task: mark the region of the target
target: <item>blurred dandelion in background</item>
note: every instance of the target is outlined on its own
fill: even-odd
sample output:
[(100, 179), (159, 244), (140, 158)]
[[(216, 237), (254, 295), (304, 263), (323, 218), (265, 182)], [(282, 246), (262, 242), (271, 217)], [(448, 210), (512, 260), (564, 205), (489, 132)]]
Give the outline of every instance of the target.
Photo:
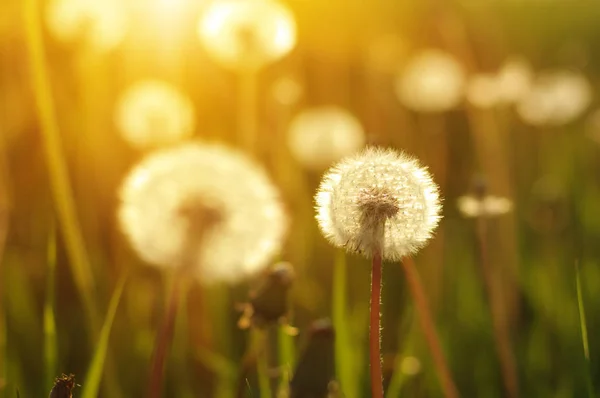
[[(370, 147), (360, 153), (346, 158), (335, 165), (325, 174), (315, 198), (317, 210), (317, 220), (322, 233), (333, 245), (369, 256), (373, 255), (373, 247), (380, 245), (382, 257), (391, 261), (396, 261), (417, 251), (424, 246), (431, 237), (441, 218), (441, 206), (438, 188), (428, 171), (415, 159), (405, 154), (389, 149)], [(386, 217), (385, 227), (381, 236), (374, 229), (376, 224), (382, 221), (380, 217)], [(366, 208), (369, 204), (383, 210), (388, 209), (390, 214), (376, 215), (376, 211)]]
[(292, 13), (283, 4), (270, 0), (219, 0), (212, 3), (206, 10), (199, 23), (198, 32), (200, 39), (209, 55), (218, 63), (225, 67), (237, 70), (257, 70), (282, 58), (292, 50), (296, 41), (296, 26)]
[(491, 195), (487, 195), (481, 198), (471, 195), (459, 197), (457, 201), (458, 208), (462, 215), (469, 218), (482, 217), (490, 217), (505, 214), (511, 211), (513, 205), (511, 200), (507, 198)]
[(396, 93), (402, 104), (412, 110), (420, 112), (442, 112), (450, 110), (458, 106), (463, 99), (466, 81), (466, 73), (463, 66), (454, 56), (439, 49), (425, 49), (413, 56), (400, 71), (395, 84)]
[(236, 282), (263, 269), (280, 250), (288, 224), (278, 191), (261, 168), (242, 154), (216, 144), (188, 143), (151, 154), (133, 169), (124, 181), (120, 193), (121, 203), (118, 214), (121, 227), (139, 256), (147, 262), (164, 268), (177, 267), (186, 262), (203, 282)]
[(190, 99), (173, 86), (166, 82), (158, 80), (148, 80), (134, 83), (123, 93), (117, 104), (115, 112), (115, 122), (125, 140), (135, 147), (142, 149), (174, 143), (190, 137), (194, 133), (195, 123), (195, 117), (193, 105)]
[(67, 43), (85, 43), (92, 49), (101, 52), (109, 51), (117, 47), (123, 40), (127, 32), (129, 20), (128, 11), (123, 2), (116, 0), (51, 0), (47, 7), (45, 15), (48, 29), (57, 40)]
[(401, 372), (408, 376), (414, 376), (420, 373), (422, 368), (421, 361), (417, 357), (411, 356), (407, 356), (402, 358), (400, 366), (401, 366)]
[(290, 77), (281, 77), (276, 80), (271, 86), (271, 94), (274, 100), (281, 105), (290, 106), (295, 105), (301, 98), (303, 94), (303, 87), (297, 79)]
[(582, 73), (568, 70), (542, 71), (534, 81), (531, 89), (519, 102), (517, 106), (517, 113), (525, 123), (535, 126), (557, 126), (569, 123), (580, 117), (590, 104), (592, 100), (592, 89), (588, 80)]
[(363, 128), (359, 120), (348, 111), (338, 106), (323, 106), (305, 110), (299, 113), (291, 122), (288, 131), (288, 145), (293, 156), (301, 165), (314, 170), (323, 170), (334, 162), (359, 150), (365, 145), (366, 139)]

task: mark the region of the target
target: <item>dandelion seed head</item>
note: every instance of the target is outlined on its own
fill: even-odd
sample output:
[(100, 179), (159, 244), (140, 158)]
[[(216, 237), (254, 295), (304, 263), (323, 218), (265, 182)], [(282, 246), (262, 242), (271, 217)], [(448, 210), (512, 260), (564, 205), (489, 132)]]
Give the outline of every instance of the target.
[(292, 154), (296, 160), (309, 169), (318, 170), (323, 170), (332, 163), (359, 150), (365, 145), (366, 137), (360, 121), (345, 109), (335, 106), (324, 106), (306, 110), (300, 113), (292, 120), (288, 132), (288, 145)]
[(284, 5), (272, 0), (219, 0), (210, 5), (201, 19), (198, 28), (199, 37), (209, 55), (217, 62), (226, 67), (234, 69), (258, 69), (278, 60), (288, 54), (295, 47), (296, 37), (296, 27), (293, 15)]
[(437, 186), (429, 173), (416, 159), (390, 149), (370, 147), (360, 153), (346, 158), (335, 165), (325, 174), (315, 197), (318, 223), (323, 234), (333, 245), (371, 257), (375, 249), (380, 249), (384, 258), (395, 261), (422, 248), (431, 237), (441, 217), (441, 205)]
[(295, 104), (299, 101), (303, 94), (303, 90), (301, 85), (296, 79), (289, 77), (283, 77), (276, 80), (271, 87), (271, 94), (273, 97), (279, 104), (284, 105), (291, 106)]
[(442, 112), (447, 111), (459, 105), (463, 98), (466, 79), (466, 74), (464, 68), (452, 55), (437, 49), (427, 49), (412, 58), (400, 72), (395, 85), (397, 96), (406, 107), (413, 110), (423, 112)]
[(494, 106), (498, 103), (500, 96), (498, 84), (496, 77), (492, 74), (482, 73), (473, 75), (468, 81), (466, 87), (466, 97), (469, 102), (476, 107), (483, 108), (490, 108)]
[(517, 102), (529, 92), (533, 81), (533, 72), (529, 63), (526, 59), (516, 56), (512, 56), (506, 60), (500, 69), (497, 76), (497, 88), (499, 95), (499, 101), (506, 104)]
[(541, 73), (534, 82), (529, 92), (517, 103), (517, 112), (523, 121), (534, 126), (556, 126), (570, 123), (580, 116), (588, 107), (592, 99), (592, 90), (589, 82), (582, 73), (566, 71), (549, 71)]
[(121, 43), (127, 32), (128, 24), (128, 15), (122, 3), (117, 0), (52, 0), (48, 5), (45, 15), (47, 26), (52, 35), (60, 41), (70, 43), (83, 39), (90, 47), (101, 52), (109, 51), (115, 48)]
[(115, 115), (115, 122), (125, 139), (134, 146), (142, 149), (175, 143), (191, 136), (195, 126), (195, 117), (193, 105), (190, 99), (169, 83), (158, 80), (145, 80), (130, 86), (122, 95), (117, 104)]
[(245, 156), (220, 145), (190, 143), (152, 153), (132, 170), (123, 183), (120, 193), (121, 203), (118, 215), (121, 227), (129, 239), (132, 246), (141, 258), (150, 263), (163, 268), (189, 266), (203, 282), (234, 282), (263, 270), (279, 251), (287, 228), (287, 220), (277, 191), (263, 170)]

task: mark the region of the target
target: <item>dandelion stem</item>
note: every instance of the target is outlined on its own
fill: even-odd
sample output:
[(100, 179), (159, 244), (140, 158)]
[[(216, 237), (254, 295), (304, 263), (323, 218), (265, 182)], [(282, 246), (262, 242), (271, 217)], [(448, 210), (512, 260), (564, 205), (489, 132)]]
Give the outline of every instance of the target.
[(148, 392), (147, 396), (150, 398), (159, 398), (162, 394), (162, 390), (164, 374), (164, 367), (174, 331), (175, 323), (180, 301), (183, 296), (184, 287), (183, 286), (185, 273), (179, 272), (174, 275), (173, 282), (168, 300), (165, 315), (156, 340), (155, 347), (151, 363), (150, 376), (148, 383)]
[(381, 250), (375, 250), (373, 255), (372, 266), (370, 313), (370, 334), (369, 338), (370, 356), (370, 371), (372, 398), (383, 398), (383, 383), (381, 359), (380, 348), (381, 341), (380, 328), (381, 319), (380, 319), (382, 275), (382, 261)]
[(411, 257), (404, 257), (402, 263), (410, 290), (414, 300), (418, 314), (420, 323), (428, 345), (431, 352), (444, 394), (445, 398), (457, 398), (459, 395), (447, 365), (435, 327), (430, 313), (428, 301), (421, 283), (419, 275)]
[(504, 386), (507, 397), (512, 398), (518, 397), (518, 381), (515, 360), (512, 352), (509, 333), (506, 321), (506, 312), (504, 309), (497, 284), (494, 283), (493, 270), (489, 261), (486, 240), (486, 220), (480, 217), (478, 220), (477, 231), (479, 246), (480, 263), (490, 306), (496, 347), (500, 361)]

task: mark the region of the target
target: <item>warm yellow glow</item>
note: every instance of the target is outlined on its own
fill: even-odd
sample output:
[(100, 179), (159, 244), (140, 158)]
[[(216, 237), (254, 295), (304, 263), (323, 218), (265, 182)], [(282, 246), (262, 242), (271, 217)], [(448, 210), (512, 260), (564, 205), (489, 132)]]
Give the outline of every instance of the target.
[(192, 135), (195, 124), (195, 116), (192, 102), (176, 88), (165, 82), (157, 80), (149, 80), (136, 83), (124, 92), (117, 105), (115, 121), (125, 139), (134, 146), (142, 148), (164, 145), (176, 142)]
[(71, 43), (82, 40), (92, 48), (99, 51), (107, 51), (113, 49), (121, 43), (127, 31), (128, 25), (128, 15), (127, 8), (117, 0), (52, 0), (46, 9), (46, 22), (49, 30), (54, 37), (60, 41)]
[(228, 68), (237, 69), (258, 69), (281, 58), (290, 52), (296, 43), (296, 27), (292, 13), (281, 4), (270, 0), (224, 0), (213, 3), (206, 11), (199, 23), (198, 32), (200, 39), (209, 55), (217, 62)]

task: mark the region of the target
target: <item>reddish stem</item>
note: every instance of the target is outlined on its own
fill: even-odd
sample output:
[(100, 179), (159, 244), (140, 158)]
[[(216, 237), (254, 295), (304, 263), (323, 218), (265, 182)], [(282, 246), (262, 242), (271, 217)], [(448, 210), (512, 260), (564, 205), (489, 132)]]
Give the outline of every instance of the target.
[(162, 390), (164, 374), (164, 367), (168, 351), (172, 341), (179, 304), (182, 292), (183, 274), (178, 272), (175, 278), (168, 300), (167, 307), (161, 328), (156, 338), (155, 347), (151, 363), (150, 376), (148, 384), (148, 398), (158, 398), (162, 395)]
[(380, 319), (382, 272), (382, 259), (380, 250), (376, 250), (373, 256), (372, 263), (371, 295), (370, 308), (370, 336), (369, 340), (370, 348), (370, 374), (373, 398), (383, 398), (383, 383), (380, 350), (380, 344), (381, 340), (380, 331)]
[(448, 368), (432, 318), (427, 298), (424, 291), (418, 272), (411, 257), (405, 257), (402, 262), (403, 268), (405, 272), (408, 284), (414, 300), (419, 318), (420, 324), (431, 352), (444, 394), (445, 398), (457, 398), (459, 394)]

